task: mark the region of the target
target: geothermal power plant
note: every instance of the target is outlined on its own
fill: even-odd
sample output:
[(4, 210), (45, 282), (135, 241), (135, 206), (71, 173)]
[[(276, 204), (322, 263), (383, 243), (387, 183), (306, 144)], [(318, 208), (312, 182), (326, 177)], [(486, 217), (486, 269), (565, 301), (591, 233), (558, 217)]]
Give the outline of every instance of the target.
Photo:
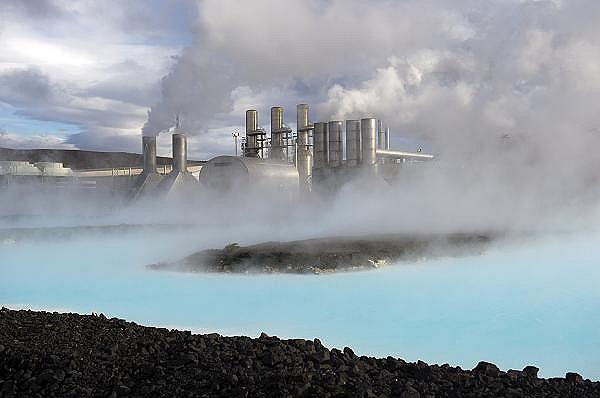
[(392, 182), (407, 164), (415, 164), (434, 159), (433, 155), (421, 152), (409, 152), (390, 148), (390, 129), (374, 117), (341, 121), (334, 120), (310, 122), (308, 104), (298, 104), (296, 110), (296, 132), (284, 123), (284, 108), (277, 106), (271, 108), (269, 133), (260, 125), (258, 112), (252, 109), (245, 112), (245, 134), (241, 142), (241, 156), (221, 155), (206, 161), (187, 161), (187, 138), (177, 122), (172, 134), (172, 159), (157, 158), (156, 136), (142, 136), (143, 163), (127, 164), (128, 160), (122, 160), (115, 166), (96, 168), (83, 168), (64, 167), (62, 162), (30, 162), (19, 159), (7, 159), (0, 161), (0, 186), (8, 186), (22, 182), (37, 183), (57, 187), (74, 186), (81, 190), (111, 192), (129, 200), (147, 197), (177, 194), (193, 194), (207, 190), (222, 192), (236, 190), (278, 191), (287, 194), (330, 193), (354, 179), (364, 177)]

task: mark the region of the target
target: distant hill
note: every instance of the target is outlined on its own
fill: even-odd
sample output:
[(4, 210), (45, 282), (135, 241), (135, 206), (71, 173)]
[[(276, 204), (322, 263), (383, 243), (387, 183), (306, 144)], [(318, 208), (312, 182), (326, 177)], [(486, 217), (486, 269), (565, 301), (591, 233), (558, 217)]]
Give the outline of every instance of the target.
[[(85, 169), (111, 168), (128, 167), (139, 167), (143, 166), (143, 155), (139, 154), (122, 152), (107, 152), (76, 150), (50, 149), (18, 149), (0, 148), (0, 160), (4, 160), (27, 161), (33, 163), (41, 161), (58, 162), (62, 162), (65, 166), (76, 170)], [(157, 159), (157, 165), (168, 165), (172, 163), (172, 159), (168, 157), (159, 157)], [(197, 165), (204, 164), (206, 161), (197, 161), (189, 160), (188, 165)]]

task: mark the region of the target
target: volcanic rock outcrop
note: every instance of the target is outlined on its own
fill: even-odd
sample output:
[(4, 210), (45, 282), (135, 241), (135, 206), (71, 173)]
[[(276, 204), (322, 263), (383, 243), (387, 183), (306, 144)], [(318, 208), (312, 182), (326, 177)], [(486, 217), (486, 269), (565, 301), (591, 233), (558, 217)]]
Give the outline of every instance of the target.
[(429, 365), (423, 362), (409, 363), (397, 358), (374, 358), (355, 355), (351, 349), (328, 349), (317, 340), (283, 340), (263, 334), (258, 338), (242, 337), (224, 337), (217, 334), (195, 335), (189, 332), (139, 326), (116, 318), (108, 319), (102, 315), (84, 315), (10, 310), (3, 308), (0, 312), (0, 397), (321, 397), (397, 397), (408, 398), (431, 397), (600, 397), (600, 383), (584, 379), (578, 374), (568, 373), (565, 378), (542, 379), (537, 377), (537, 368), (529, 366), (522, 371), (511, 370), (504, 372), (491, 363), (481, 362), (471, 371), (447, 365)]

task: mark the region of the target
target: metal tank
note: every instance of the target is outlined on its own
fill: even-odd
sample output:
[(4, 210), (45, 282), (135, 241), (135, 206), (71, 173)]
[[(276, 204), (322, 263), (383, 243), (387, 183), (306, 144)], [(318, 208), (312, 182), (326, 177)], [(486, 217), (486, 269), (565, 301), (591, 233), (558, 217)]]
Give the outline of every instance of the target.
[(329, 167), (338, 167), (342, 165), (343, 150), (342, 145), (342, 121), (331, 121), (328, 123), (329, 141)]
[(346, 120), (346, 164), (352, 167), (356, 166), (360, 163), (361, 157), (361, 143), (360, 120)]
[(306, 192), (310, 190), (310, 178), (312, 171), (312, 156), (310, 151), (309, 132), (312, 128), (309, 122), (309, 104), (297, 104), (297, 144), (296, 165), (298, 172), (300, 183), (300, 190)]
[(245, 151), (244, 156), (249, 157), (258, 157), (259, 151), (257, 136), (258, 126), (258, 114), (256, 110), (246, 110), (246, 136)]
[(261, 192), (281, 192), (287, 194), (294, 194), (298, 191), (299, 181), (298, 172), (294, 166), (290, 164), (263, 159), (228, 156), (218, 156), (208, 161), (201, 169), (199, 180), (203, 186), (220, 192), (246, 192), (250, 190)]
[(377, 133), (377, 120), (374, 118), (365, 118), (360, 121), (361, 137), (361, 155), (362, 153), (361, 166), (368, 167), (375, 165), (377, 160), (376, 155), (377, 145), (376, 147)]
[(313, 132), (313, 169), (319, 169), (328, 167), (329, 160), (328, 159), (328, 150), (329, 146), (328, 131), (328, 127), (327, 123), (323, 122), (315, 122)]

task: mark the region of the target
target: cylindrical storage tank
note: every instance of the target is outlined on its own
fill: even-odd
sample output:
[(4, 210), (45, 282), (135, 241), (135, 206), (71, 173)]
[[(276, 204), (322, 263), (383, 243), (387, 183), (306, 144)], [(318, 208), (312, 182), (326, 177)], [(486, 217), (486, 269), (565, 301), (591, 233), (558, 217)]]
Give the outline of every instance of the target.
[(143, 171), (147, 173), (155, 173), (157, 165), (156, 150), (156, 136), (142, 136), (142, 149), (144, 160), (144, 164)]
[(255, 133), (258, 129), (258, 114), (256, 110), (246, 110), (246, 141), (245, 156), (250, 157), (258, 157), (257, 137)]
[(201, 169), (199, 179), (200, 183), (204, 186), (222, 192), (240, 192), (245, 193), (252, 191), (262, 194), (260, 195), (275, 193), (295, 194), (298, 190), (298, 172), (293, 165), (261, 159), (226, 156), (218, 156), (208, 161)]
[(361, 155), (362, 153), (361, 165), (368, 167), (376, 164), (376, 153), (377, 145), (376, 147), (377, 133), (377, 120), (374, 118), (365, 118), (361, 120), (360, 124), (361, 134)]
[(172, 136), (173, 163), (173, 170), (180, 172), (187, 172), (187, 144), (186, 135), (179, 133), (174, 133)]
[(342, 144), (342, 121), (331, 121), (328, 123), (329, 139), (329, 167), (337, 167), (341, 166), (342, 162), (343, 153)]
[(385, 150), (390, 150), (390, 131), (389, 127), (386, 127), (385, 132)]
[(278, 106), (271, 108), (271, 146), (269, 156), (270, 158), (280, 160), (284, 160), (286, 159), (284, 151), (283, 132), (283, 116), (284, 108)]
[(328, 128), (327, 123), (323, 122), (315, 122), (313, 132), (313, 151), (314, 159), (313, 168), (317, 169), (324, 168), (328, 166), (328, 148), (329, 144), (328, 135)]
[(356, 166), (360, 163), (361, 157), (361, 143), (360, 120), (346, 120), (346, 164), (349, 166)]

